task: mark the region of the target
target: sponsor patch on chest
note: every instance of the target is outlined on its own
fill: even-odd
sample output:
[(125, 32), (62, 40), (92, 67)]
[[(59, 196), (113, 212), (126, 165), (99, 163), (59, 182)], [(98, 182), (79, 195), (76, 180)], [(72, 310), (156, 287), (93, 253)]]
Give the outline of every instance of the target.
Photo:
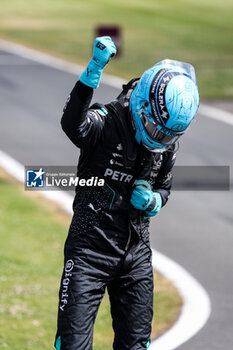
[(123, 182), (129, 183), (132, 180), (133, 176), (133, 175), (125, 173), (120, 171), (114, 170), (110, 168), (106, 168), (104, 175), (104, 177), (107, 177), (112, 179), (113, 180)]

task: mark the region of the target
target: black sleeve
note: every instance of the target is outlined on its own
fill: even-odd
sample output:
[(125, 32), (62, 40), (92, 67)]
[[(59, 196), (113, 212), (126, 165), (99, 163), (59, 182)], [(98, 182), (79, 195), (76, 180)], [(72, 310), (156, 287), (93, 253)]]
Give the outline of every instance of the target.
[(155, 183), (153, 187), (153, 191), (160, 193), (162, 200), (162, 206), (164, 206), (169, 198), (171, 186), (172, 186), (172, 177), (173, 179), (172, 173), (172, 169), (175, 163), (176, 158), (176, 154), (175, 151), (165, 151), (164, 154), (162, 165), (161, 167)]
[(104, 113), (98, 113), (98, 110), (90, 109), (89, 108), (93, 94), (93, 89), (89, 87), (78, 81), (74, 87), (70, 95), (67, 100), (66, 104), (63, 111), (63, 115), (61, 121), (62, 129), (73, 143), (80, 148), (84, 148), (93, 145), (97, 142), (100, 137), (102, 129), (104, 125), (105, 116)]

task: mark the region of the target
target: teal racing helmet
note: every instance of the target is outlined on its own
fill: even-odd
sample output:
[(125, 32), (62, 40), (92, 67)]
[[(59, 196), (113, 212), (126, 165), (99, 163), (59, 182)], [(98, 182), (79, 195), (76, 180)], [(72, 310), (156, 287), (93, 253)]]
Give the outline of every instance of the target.
[(129, 108), (133, 123), (135, 133), (135, 137), (138, 143), (143, 145), (151, 151), (166, 150), (178, 141), (187, 129), (197, 112), (199, 104), (199, 95), (194, 67), (190, 64), (178, 61), (166, 59), (158, 63), (146, 71), (144, 73), (138, 82), (131, 95), (130, 99)]

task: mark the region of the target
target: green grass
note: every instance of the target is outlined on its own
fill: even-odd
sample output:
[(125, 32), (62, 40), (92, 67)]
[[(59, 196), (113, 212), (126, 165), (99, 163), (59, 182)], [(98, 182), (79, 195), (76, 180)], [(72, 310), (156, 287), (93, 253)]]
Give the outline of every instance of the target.
[(164, 58), (178, 59), (192, 63), (196, 68), (200, 90), (201, 98), (233, 98), (233, 45), (232, 41), (233, 25), (233, 0), (175, 0), (127, 0), (111, 1), (107, 0), (1, 0), (0, 23), (0, 36), (52, 53), (85, 65), (88, 61), (91, 55), (94, 30), (98, 24), (117, 24), (122, 27), (123, 35), (123, 51), (122, 56), (112, 61), (105, 71), (125, 78), (137, 76), (156, 62)]
[[(57, 297), (63, 261), (63, 246), (67, 231), (70, 218), (61, 213), (55, 205), (48, 202), (37, 194), (25, 192), (18, 184), (8, 182), (7, 177), (0, 174), (0, 283), (1, 287), (0, 298), (0, 349), (19, 350), (40, 350), (52, 349), (56, 329)], [(174, 322), (180, 310), (181, 300), (173, 286), (158, 274), (156, 280), (155, 307), (155, 317), (153, 321), (153, 336), (158, 335)], [(110, 350), (113, 339), (109, 309), (108, 297), (105, 296), (99, 311), (95, 327), (94, 344), (94, 350)]]

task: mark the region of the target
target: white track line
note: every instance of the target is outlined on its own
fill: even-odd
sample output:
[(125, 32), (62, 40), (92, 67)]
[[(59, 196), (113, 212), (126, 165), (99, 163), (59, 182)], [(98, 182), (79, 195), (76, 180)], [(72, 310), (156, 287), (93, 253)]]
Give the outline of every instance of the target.
[[(2, 168), (13, 177), (24, 184), (25, 184), (25, 170), (24, 166), (10, 156), (8, 155), (4, 152), (0, 150), (0, 167)], [(72, 197), (65, 192), (63, 191), (40, 191), (40, 194), (49, 199), (56, 202), (61, 208), (63, 210), (69, 214), (72, 214)]]
[(171, 328), (151, 344), (150, 350), (171, 350), (175, 349), (195, 335), (205, 324), (210, 316), (211, 308), (210, 300), (208, 295), (204, 289), (197, 280), (190, 275), (183, 267), (157, 251), (153, 251), (153, 267), (164, 276), (171, 281), (178, 290), (184, 302), (179, 319), (177, 321)]
[[(59, 58), (54, 57), (48, 54), (43, 53), (33, 49), (25, 47), (21, 45), (0, 39), (0, 49), (5, 51), (27, 59), (50, 67), (59, 69), (59, 70), (73, 74), (77, 76), (81, 74), (86, 67), (80, 65), (68, 62)], [(123, 79), (111, 75), (103, 74), (101, 79), (101, 83), (108, 85), (117, 89), (121, 89), (123, 84), (127, 82)]]
[[(56, 68), (62, 71), (70, 73), (76, 75), (80, 75), (86, 67), (80, 65), (68, 62), (59, 58), (54, 57), (51, 55), (43, 53), (34, 49), (28, 48), (22, 45), (0, 39), (0, 49), (16, 55), (53, 68)], [(201, 103), (199, 109), (199, 113), (203, 116), (211, 118), (230, 125), (233, 125), (233, 114), (229, 112), (221, 110), (217, 108), (208, 106)], [(117, 89), (121, 89), (123, 84), (125, 84), (127, 81), (121, 78), (107, 74), (103, 74), (101, 80), (101, 84), (107, 85)]]
[(202, 104), (199, 107), (198, 113), (202, 115), (203, 116), (211, 118), (221, 122), (223, 122), (232, 126), (233, 126), (233, 114), (229, 112), (222, 110), (218, 108), (209, 106)]
[[(178, 290), (183, 300), (183, 305), (180, 316), (175, 324), (166, 332), (152, 343), (150, 347), (151, 350), (173, 350), (185, 342), (198, 332), (205, 324), (209, 317), (211, 309), (209, 297), (201, 285), (184, 269), (179, 265), (167, 257), (157, 251), (153, 250), (153, 267), (172, 282)], [(25, 170), (22, 164), (21, 164), (5, 153), (0, 150), (0, 166), (7, 172), (21, 182), (25, 184)], [(40, 194), (59, 204), (62, 209), (69, 214), (72, 214), (72, 197), (63, 191), (40, 191)]]

